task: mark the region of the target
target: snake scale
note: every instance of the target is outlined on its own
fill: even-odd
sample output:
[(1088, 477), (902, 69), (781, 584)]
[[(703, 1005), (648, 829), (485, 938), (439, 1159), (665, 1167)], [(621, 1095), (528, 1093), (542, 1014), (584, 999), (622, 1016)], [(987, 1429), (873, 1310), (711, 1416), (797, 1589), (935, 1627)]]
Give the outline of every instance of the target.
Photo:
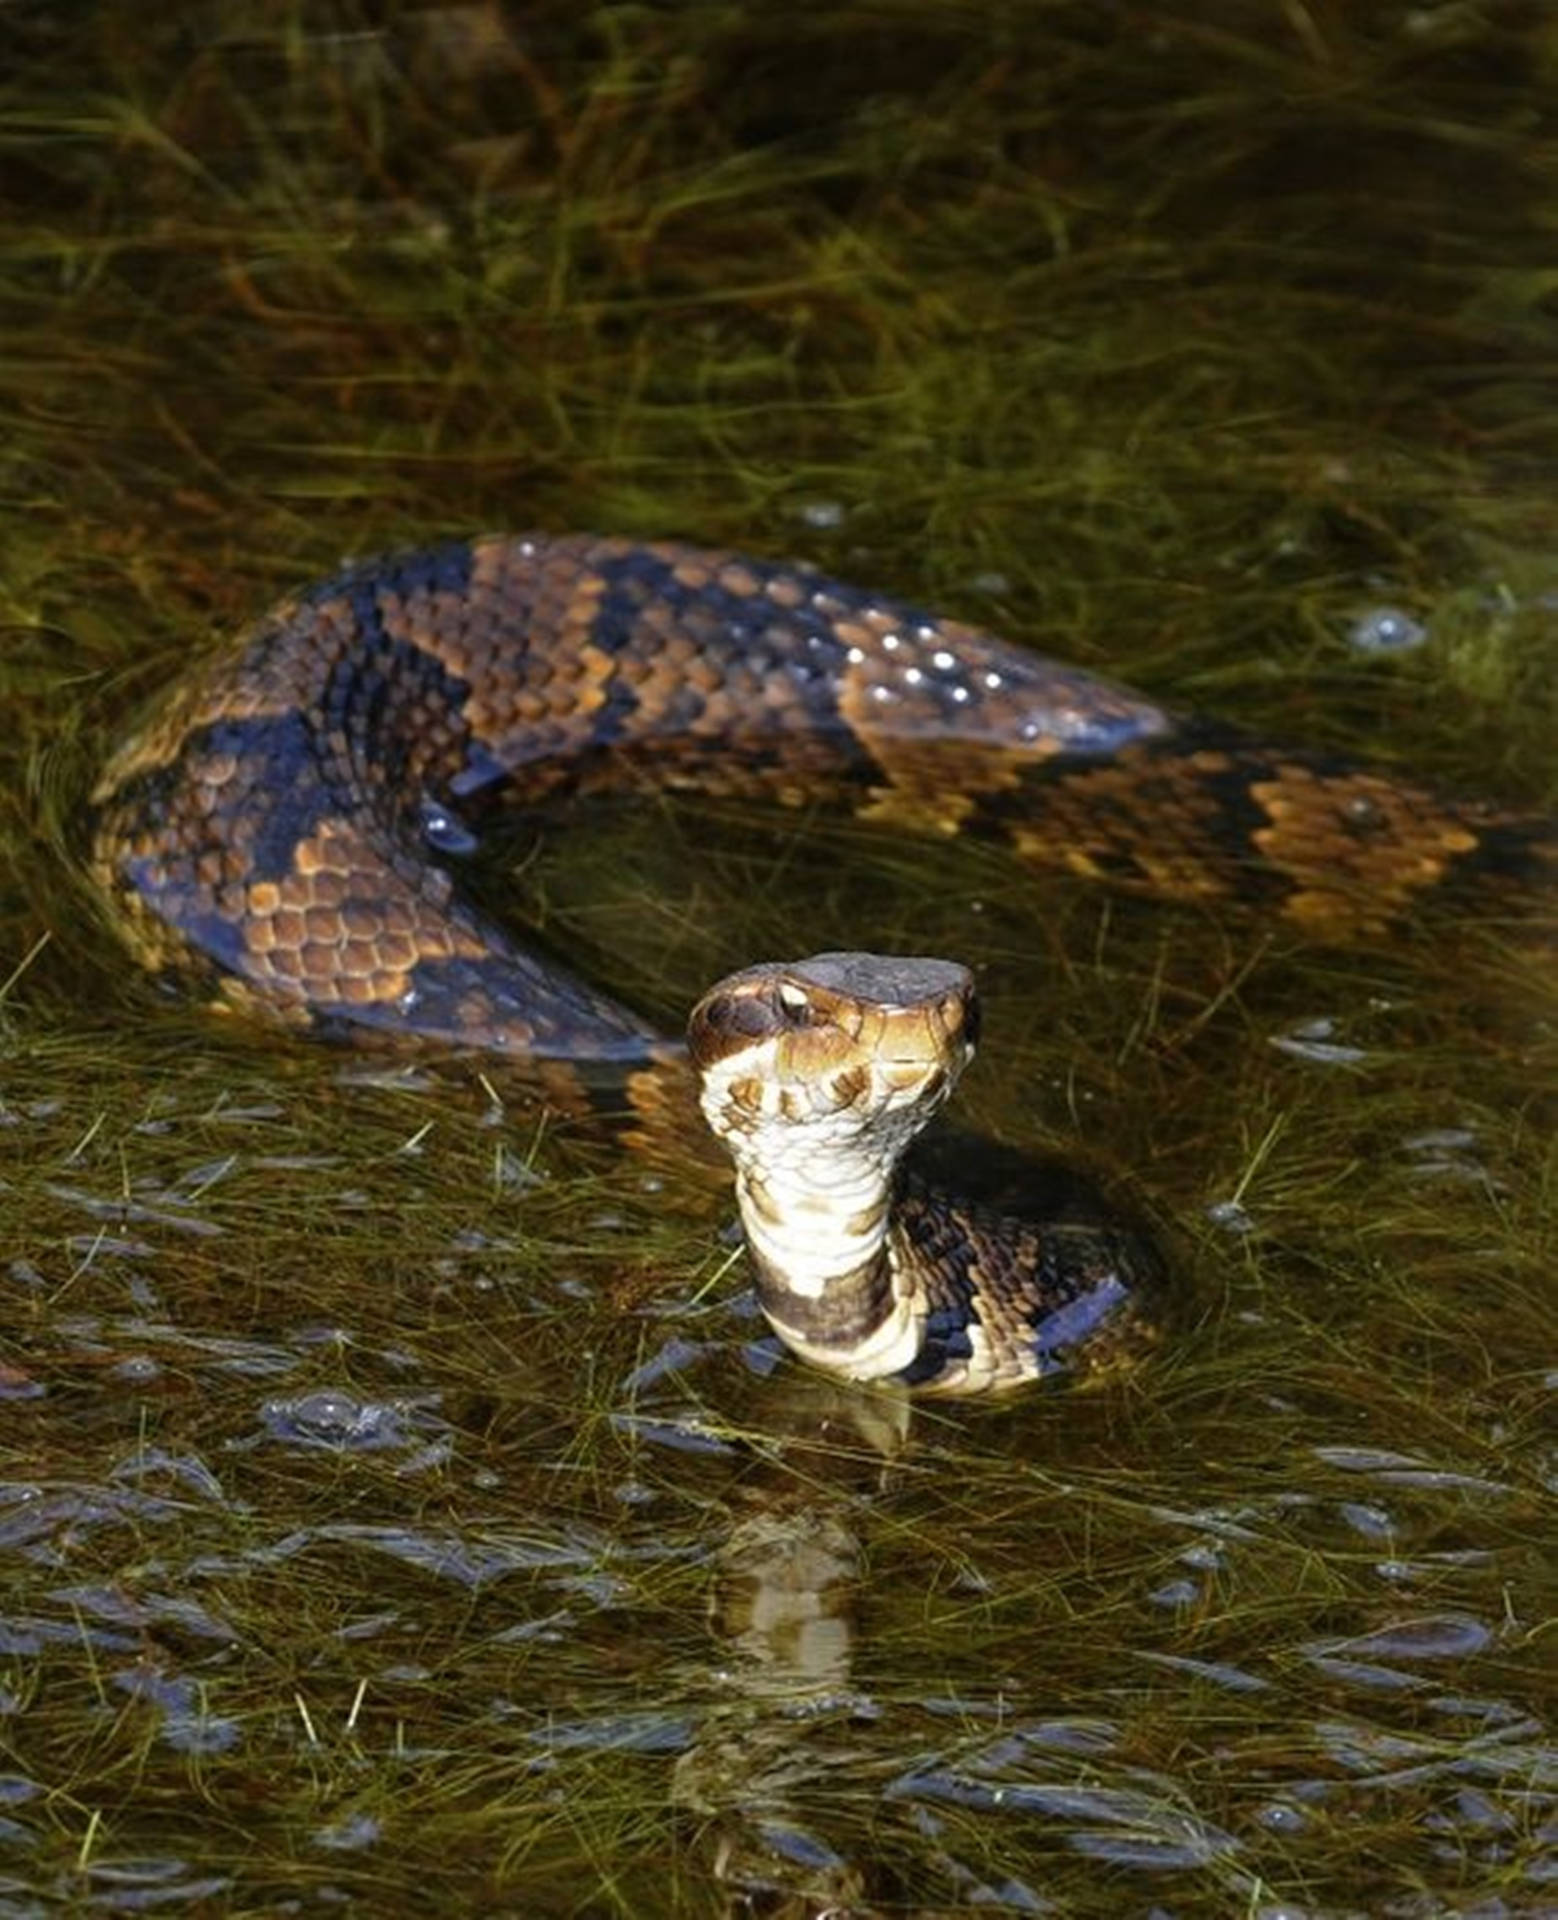
[[(188, 674), (111, 760), (93, 797), (93, 869), (135, 954), (153, 970), (203, 980), (222, 1001), (316, 1027), (366, 1027), (555, 1063), (673, 1071), (662, 1035), (632, 1012), (519, 944), (464, 898), (454, 871), (494, 806), (634, 785), (854, 808), (862, 817), (918, 833), (997, 837), (1030, 862), (1180, 898), (1260, 900), (1321, 939), (1377, 932), (1425, 893), (1496, 873), (1526, 888), (1558, 874), (1558, 836), (1550, 824), (1463, 803), (1344, 760), (1254, 743), (961, 623), (789, 564), (671, 544), (540, 534), (479, 539), (359, 564), (283, 603), (247, 635)], [(1140, 1240), (1107, 1219), (1021, 1219), (940, 1194), (900, 1167), (895, 1136), (867, 1202), (839, 1211), (833, 1160), (791, 1192), (764, 1247), (762, 1213), (742, 1150), (755, 1136), (752, 1049), (782, 1078), (822, 1028), (850, 1043), (929, 1018), (943, 1053), (925, 1053), (926, 1112), (941, 1101), (968, 1049), (963, 988), (862, 956), (825, 956), (716, 987), (694, 1016), (694, 1058), (725, 1090), (703, 1102), (734, 1153), (761, 1301), (792, 1347), (840, 1372), (966, 1392), (1112, 1356), (1157, 1264)], [(823, 1074), (874, 1144), (883, 1136), (855, 1063), (829, 1041)], [(832, 1206), (845, 1243), (837, 1260), (807, 1249), (806, 1232)], [(731, 1132), (730, 1085), (748, 1101)]]

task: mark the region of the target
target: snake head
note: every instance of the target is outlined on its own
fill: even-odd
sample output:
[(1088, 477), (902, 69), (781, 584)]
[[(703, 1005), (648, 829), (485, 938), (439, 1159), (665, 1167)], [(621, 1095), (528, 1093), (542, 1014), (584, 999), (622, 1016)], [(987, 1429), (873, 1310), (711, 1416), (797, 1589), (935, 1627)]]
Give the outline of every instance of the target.
[(737, 1156), (740, 1143), (777, 1128), (839, 1139), (871, 1134), (891, 1160), (944, 1102), (974, 1050), (979, 1012), (971, 974), (961, 965), (939, 959), (846, 952), (755, 966), (721, 980), (695, 1005), (688, 1025), (689, 1054), (700, 1076), (703, 1108), (713, 1130)]

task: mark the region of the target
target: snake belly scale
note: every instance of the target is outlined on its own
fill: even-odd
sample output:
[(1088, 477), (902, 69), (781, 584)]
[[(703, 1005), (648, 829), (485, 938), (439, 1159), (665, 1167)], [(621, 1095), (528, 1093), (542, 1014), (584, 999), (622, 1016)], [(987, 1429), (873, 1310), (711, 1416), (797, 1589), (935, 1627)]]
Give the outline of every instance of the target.
[[(831, 802), (909, 832), (1000, 837), (1027, 860), (1175, 897), (1258, 899), (1325, 938), (1375, 932), (1428, 889), (1495, 871), (1523, 886), (1558, 873), (1558, 842), (1549, 825), (1441, 801), (1426, 790), (1340, 760), (1256, 745), (966, 625), (791, 565), (688, 547), (580, 535), (467, 540), (358, 565), (288, 601), (181, 681), (110, 762), (93, 796), (93, 870), (134, 953), (149, 968), (205, 983), (220, 1000), (308, 1026), (365, 1027), (568, 1065), (666, 1062), (675, 1052), (647, 1021), (523, 946), (464, 899), (444, 854), (471, 848), (489, 806), (637, 783), (802, 804)], [(897, 1208), (909, 1267), (984, 1227), (952, 1207), (927, 1218), (916, 1188), (900, 1184)], [(1005, 1253), (938, 1298), (943, 1355), (951, 1323), (1017, 1297)], [(1023, 1343), (1063, 1273), (1006, 1335), (999, 1383), (1048, 1370)], [(953, 1370), (924, 1340), (913, 1354), (888, 1341), (896, 1373), (932, 1386)], [(791, 1343), (832, 1365), (852, 1343), (833, 1339), (820, 1308)]]

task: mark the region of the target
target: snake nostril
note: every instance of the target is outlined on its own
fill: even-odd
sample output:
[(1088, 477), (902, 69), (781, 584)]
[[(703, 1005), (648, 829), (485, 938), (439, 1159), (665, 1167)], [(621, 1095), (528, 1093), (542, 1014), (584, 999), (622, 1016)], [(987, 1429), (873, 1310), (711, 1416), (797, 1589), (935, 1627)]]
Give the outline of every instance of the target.
[(764, 1032), (768, 1024), (762, 1009), (746, 996), (715, 992), (694, 1008), (688, 1024), (688, 1041), (695, 1058), (705, 1061), (723, 1055)]

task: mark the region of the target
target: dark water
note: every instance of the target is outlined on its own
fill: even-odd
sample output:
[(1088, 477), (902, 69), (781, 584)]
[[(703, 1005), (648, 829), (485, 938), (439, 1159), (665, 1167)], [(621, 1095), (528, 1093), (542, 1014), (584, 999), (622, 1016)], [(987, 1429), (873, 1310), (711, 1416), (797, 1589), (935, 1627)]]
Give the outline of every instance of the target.
[(1066, 1144), (1123, 1168), (1175, 1237), (1188, 1322), (1161, 1360), (1105, 1392), (910, 1409), (775, 1364), (709, 1199), (564, 1126), (481, 1063), (394, 1065), (223, 1023), (130, 977), (79, 873), (79, 810), (107, 738), (208, 639), (349, 554), (482, 527), (585, 526), (798, 553), (1270, 733), (1361, 752), (1512, 806), (1551, 806), (1558, 720), (1551, 261), (1558, 33), (1540, 6), (918, 4), (785, 13), (764, 7), (9, 7), (0, 18), (4, 783), (0, 1037), (0, 1914), (85, 1911), (1488, 1916), (1558, 1912), (1554, 1018), (1551, 902), (1434, 914), (1367, 950), (1321, 951), (1253, 916), (1038, 880), (996, 852), (643, 800), (521, 835), (505, 886), (551, 943), (670, 1024), (709, 978), (758, 955), (852, 943), (953, 953), (980, 968), (989, 1035), (966, 1112), (1018, 1143)]

